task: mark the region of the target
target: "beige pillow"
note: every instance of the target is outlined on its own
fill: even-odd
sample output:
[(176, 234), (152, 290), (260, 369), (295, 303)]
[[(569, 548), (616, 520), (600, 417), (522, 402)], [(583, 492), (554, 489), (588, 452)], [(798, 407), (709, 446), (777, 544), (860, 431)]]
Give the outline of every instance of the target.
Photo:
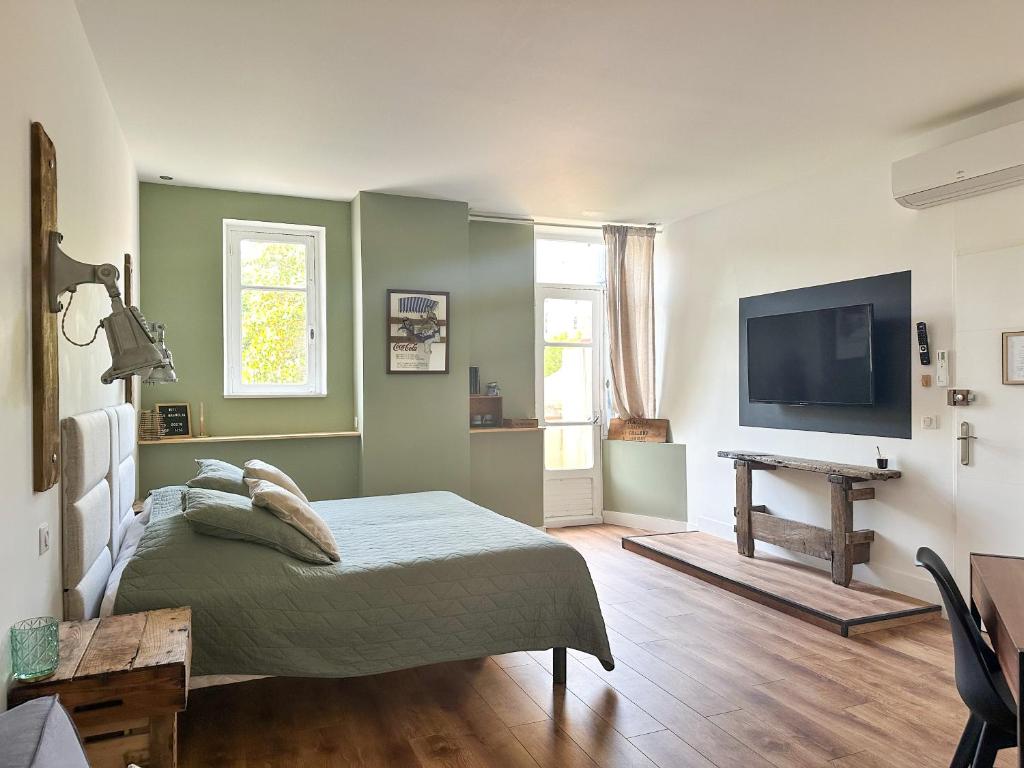
[(336, 562), (340, 561), (340, 554), (334, 536), (324, 521), (307, 502), (299, 498), (288, 490), (269, 481), (260, 479), (247, 479), (252, 504), (267, 509), (282, 521), (295, 528), (315, 544), (332, 560)]
[(243, 475), (245, 479), (259, 479), (268, 481), (292, 493), (304, 502), (308, 503), (308, 499), (294, 481), (286, 474), (275, 466), (260, 460), (250, 460), (245, 463)]

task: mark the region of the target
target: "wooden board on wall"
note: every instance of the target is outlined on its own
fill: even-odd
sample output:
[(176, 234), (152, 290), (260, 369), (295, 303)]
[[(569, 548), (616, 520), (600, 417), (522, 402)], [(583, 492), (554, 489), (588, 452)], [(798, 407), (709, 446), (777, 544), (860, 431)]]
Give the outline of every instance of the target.
[(50, 231), (57, 231), (57, 189), (56, 158), (54, 145), (39, 122), (31, 125), (31, 280), (33, 411), (33, 487), (36, 492), (43, 492), (58, 483), (60, 472), (59, 406), (59, 388), (57, 350), (57, 315), (50, 311), (47, 293), (50, 266), (49, 241)]
[(614, 418), (609, 422), (608, 439), (632, 442), (664, 443), (668, 442), (669, 421), (665, 419), (624, 419)]
[[(123, 279), (124, 281), (123, 293), (124, 297), (124, 303), (128, 306), (134, 306), (135, 300), (133, 287), (134, 275), (134, 269), (133, 260), (131, 254), (125, 252), (124, 257)], [(130, 376), (123, 379), (124, 394), (125, 402), (129, 404), (134, 404), (135, 400), (135, 392), (134, 390), (137, 377)]]

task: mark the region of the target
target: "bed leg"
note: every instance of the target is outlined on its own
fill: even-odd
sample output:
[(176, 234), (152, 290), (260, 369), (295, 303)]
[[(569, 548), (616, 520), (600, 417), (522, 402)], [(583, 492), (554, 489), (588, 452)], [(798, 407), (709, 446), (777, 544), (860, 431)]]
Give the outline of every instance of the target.
[(552, 649), (553, 655), (553, 683), (557, 685), (565, 685), (567, 677), (567, 653), (565, 647), (557, 647)]

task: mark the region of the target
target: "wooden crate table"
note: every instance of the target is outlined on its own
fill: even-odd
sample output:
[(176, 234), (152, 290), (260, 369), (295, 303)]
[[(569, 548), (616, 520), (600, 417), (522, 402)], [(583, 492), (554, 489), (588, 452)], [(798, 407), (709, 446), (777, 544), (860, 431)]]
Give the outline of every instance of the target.
[[(737, 545), (740, 555), (753, 558), (755, 539), (809, 555), (831, 561), (832, 581), (842, 586), (851, 585), (853, 565), (869, 562), (873, 530), (853, 530), (853, 502), (875, 499), (874, 487), (853, 488), (854, 482), (883, 481), (902, 477), (900, 471), (770, 454), (740, 451), (718, 451), (718, 457), (733, 459), (736, 472), (736, 504), (735, 508)], [(832, 527), (824, 528), (773, 515), (762, 505), (754, 505), (752, 501), (752, 472), (756, 470), (772, 471), (782, 468), (817, 473), (828, 477)]]
[(64, 622), (60, 625), (58, 670), (51, 678), (33, 683), (16, 683), (7, 694), (10, 707), (41, 696), (58, 695), (81, 733), (92, 768), (122, 768), (132, 762), (151, 768), (173, 768), (177, 763), (176, 714), (186, 708), (191, 651), (191, 609), (174, 608), (75, 622)]

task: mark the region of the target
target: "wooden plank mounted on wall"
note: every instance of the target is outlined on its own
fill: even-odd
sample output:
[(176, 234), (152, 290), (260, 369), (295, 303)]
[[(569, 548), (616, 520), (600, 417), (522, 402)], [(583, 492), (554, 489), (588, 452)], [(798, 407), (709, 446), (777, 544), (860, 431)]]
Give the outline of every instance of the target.
[[(124, 286), (123, 290), (124, 302), (127, 306), (131, 306), (135, 305), (133, 284), (134, 280), (134, 266), (131, 254), (125, 252), (123, 272)], [(136, 376), (129, 376), (123, 380), (124, 394), (125, 402), (129, 404), (134, 404), (135, 400), (135, 390)]]
[(669, 421), (665, 419), (626, 419), (614, 418), (609, 422), (608, 439), (635, 442), (664, 443), (668, 442)]
[(57, 230), (57, 189), (56, 158), (54, 145), (39, 122), (31, 125), (31, 286), (33, 411), (33, 487), (36, 492), (46, 491), (57, 483), (60, 475), (59, 405), (59, 388), (57, 350), (57, 315), (50, 311), (47, 292), (50, 266), (49, 242), (50, 232)]

